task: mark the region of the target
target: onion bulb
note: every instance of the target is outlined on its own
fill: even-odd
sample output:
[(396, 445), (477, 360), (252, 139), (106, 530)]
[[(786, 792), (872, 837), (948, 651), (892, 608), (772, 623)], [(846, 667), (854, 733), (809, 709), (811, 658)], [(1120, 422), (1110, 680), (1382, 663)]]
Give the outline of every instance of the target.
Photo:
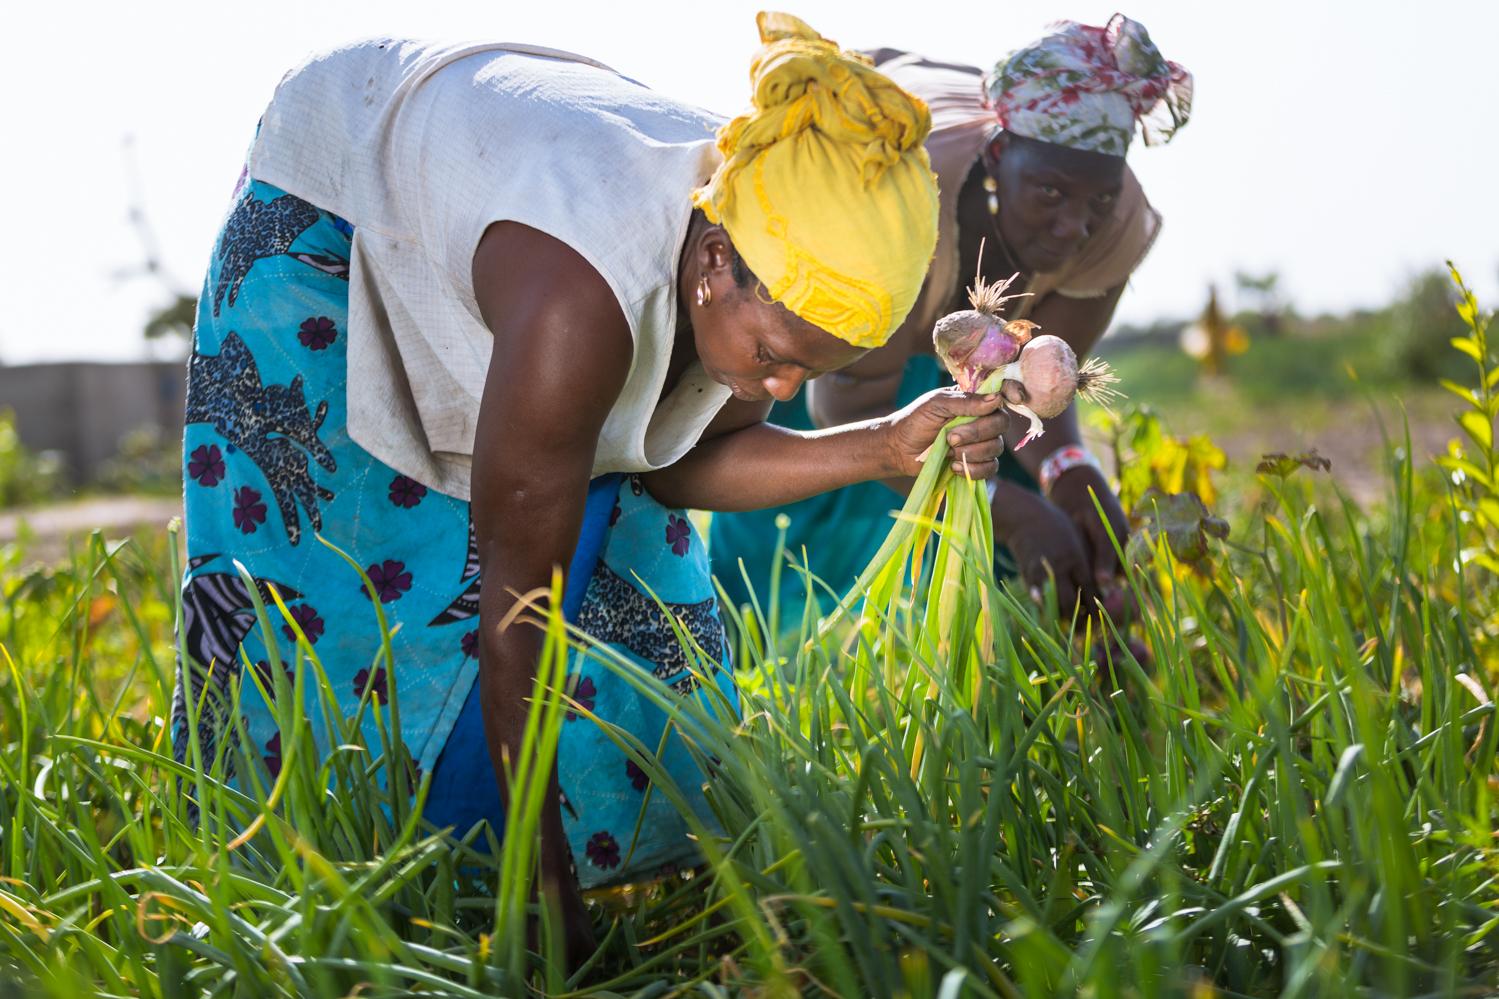
[(1065, 340), (1053, 335), (1032, 335), (1038, 324), (1021, 319), (1005, 320), (999, 315), (1006, 302), (1021, 296), (1005, 294), (1018, 275), (999, 282), (987, 282), (980, 276), (968, 293), (972, 309), (951, 313), (936, 322), (933, 337), (935, 351), (960, 388), (969, 393), (999, 393), (1007, 408), (1028, 418), (1030, 426), (1017, 449), (1043, 433), (1042, 421), (1062, 414), (1078, 394), (1095, 401), (1106, 402), (1118, 393), (1111, 387), (1117, 380), (1105, 363), (1094, 358), (1080, 366), (1075, 353)]

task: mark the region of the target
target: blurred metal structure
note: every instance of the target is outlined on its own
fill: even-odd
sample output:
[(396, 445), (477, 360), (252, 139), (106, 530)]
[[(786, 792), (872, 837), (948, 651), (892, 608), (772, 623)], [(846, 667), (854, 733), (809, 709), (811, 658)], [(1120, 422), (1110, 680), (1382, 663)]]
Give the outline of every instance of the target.
[(14, 410), (18, 435), (26, 448), (34, 452), (52, 450), (62, 453), (71, 483), (82, 485), (93, 481), (104, 463), (119, 453), (121, 443), (134, 432), (153, 429), (165, 440), (181, 439), (185, 401), (185, 365), (181, 362), (102, 363), (87, 362), (62, 362), (0, 367), (0, 409)]

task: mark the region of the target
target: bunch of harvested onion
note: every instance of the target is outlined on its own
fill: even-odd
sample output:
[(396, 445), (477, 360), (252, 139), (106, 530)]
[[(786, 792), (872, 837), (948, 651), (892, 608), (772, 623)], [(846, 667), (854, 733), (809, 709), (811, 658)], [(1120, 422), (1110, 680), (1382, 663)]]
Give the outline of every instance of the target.
[[(922, 661), (942, 665), (955, 682), (950, 688), (967, 691), (976, 707), (981, 664), (968, 660), (993, 648), (989, 602), (994, 588), (992, 515), (985, 483), (951, 471), (947, 458), (949, 431), (972, 418), (957, 418), (948, 424), (928, 451), (924, 465), (886, 541), (824, 625), (829, 628), (855, 607), (862, 605), (861, 632), (871, 640), (883, 636), (891, 673), (901, 635), (925, 635), (925, 648), (913, 650)], [(1071, 346), (1057, 336), (1034, 334), (1036, 323), (1002, 318), (1002, 307), (1018, 296), (1005, 294), (1015, 278), (990, 284), (979, 277), (969, 292), (972, 308), (943, 317), (934, 327), (934, 350), (964, 392), (1001, 394), (1007, 408), (1029, 419), (1029, 428), (1016, 449), (1043, 434), (1042, 420), (1060, 415), (1078, 395), (1104, 402), (1114, 395), (1115, 378), (1105, 363), (1093, 359), (1080, 367)], [(925, 585), (925, 600), (904, 600), (907, 577), (913, 590)], [(901, 617), (921, 613), (923, 627), (913, 630)], [(886, 681), (898, 690), (914, 681), (887, 674)], [(906, 689), (918, 695), (938, 689), (934, 682)], [(939, 537), (930, 567), (925, 559), (932, 537)]]

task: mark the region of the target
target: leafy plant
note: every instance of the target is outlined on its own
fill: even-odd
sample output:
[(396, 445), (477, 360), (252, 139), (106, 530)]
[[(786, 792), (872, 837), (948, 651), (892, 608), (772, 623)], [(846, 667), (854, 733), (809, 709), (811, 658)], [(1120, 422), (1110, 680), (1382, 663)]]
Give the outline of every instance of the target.
[(132, 430), (121, 440), (117, 454), (100, 464), (96, 485), (105, 492), (137, 494), (180, 494), (182, 486), (182, 442), (179, 436), (165, 437), (159, 427), (149, 426)]
[(1190, 493), (1211, 509), (1219, 495), (1213, 476), (1227, 467), (1226, 454), (1204, 433), (1181, 438), (1167, 433), (1159, 414), (1148, 405), (1131, 404), (1116, 412), (1096, 410), (1092, 421), (1108, 438), (1119, 478), (1119, 499), (1126, 510), (1135, 509), (1151, 489), (1167, 495)]
[(1439, 458), (1439, 464), (1451, 474), (1452, 482), (1463, 501), (1463, 519), (1472, 522), (1480, 544), (1464, 550), (1464, 561), (1499, 574), (1499, 468), (1499, 448), (1495, 442), (1494, 424), (1499, 412), (1499, 362), (1486, 339), (1493, 315), (1481, 313), (1475, 297), (1455, 267), (1449, 264), (1451, 278), (1460, 293), (1456, 309), (1467, 332), (1450, 340), (1452, 347), (1470, 359), (1477, 375), (1470, 387), (1444, 378), (1440, 384), (1464, 403), (1455, 418), (1467, 442), (1451, 441), (1446, 455)]
[(63, 482), (63, 469), (60, 456), (54, 452), (45, 452), (39, 455), (31, 453), (21, 441), (17, 431), (14, 411), (0, 407), (0, 509), (31, 504), (57, 495), (61, 490)]

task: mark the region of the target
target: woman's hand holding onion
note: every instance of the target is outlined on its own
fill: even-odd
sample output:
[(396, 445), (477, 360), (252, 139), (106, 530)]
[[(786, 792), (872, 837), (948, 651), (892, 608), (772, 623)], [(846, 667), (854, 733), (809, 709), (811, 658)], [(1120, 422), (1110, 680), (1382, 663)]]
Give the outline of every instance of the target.
[(999, 459), (1005, 448), (1004, 435), (1010, 426), (1010, 416), (1003, 408), (1003, 399), (995, 394), (986, 395), (968, 394), (956, 388), (944, 388), (931, 391), (888, 418), (885, 423), (889, 454), (887, 472), (890, 477), (920, 475), (927, 453), (949, 422), (963, 416), (972, 420), (948, 431), (949, 461), (955, 472), (977, 479), (991, 477), (996, 473)]

